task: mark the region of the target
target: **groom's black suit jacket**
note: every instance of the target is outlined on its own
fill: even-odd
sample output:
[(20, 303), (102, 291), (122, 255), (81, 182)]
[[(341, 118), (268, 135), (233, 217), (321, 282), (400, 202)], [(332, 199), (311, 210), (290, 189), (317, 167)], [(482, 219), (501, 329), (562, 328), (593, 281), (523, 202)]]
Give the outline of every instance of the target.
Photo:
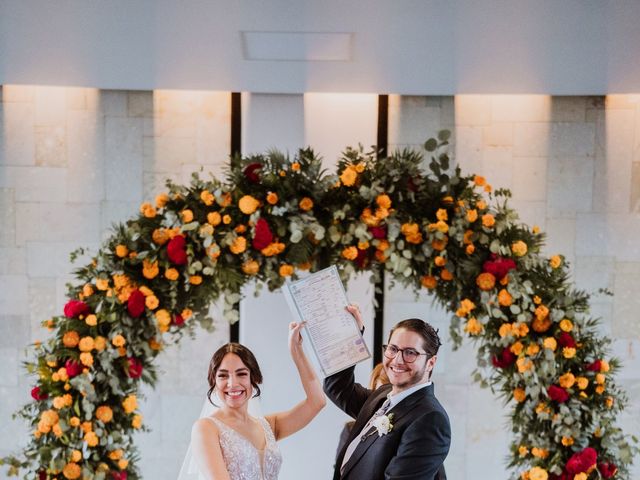
[(347, 446), (361, 431), (373, 414), (383, 403), (392, 386), (384, 385), (373, 391), (355, 383), (354, 367), (325, 378), (324, 390), (328, 397), (341, 409), (356, 420), (346, 444), (338, 455), (333, 480), (434, 480), (449, 450), (451, 437), (450, 424), (446, 412), (435, 396), (433, 384), (419, 390), (410, 395), (388, 411), (387, 415), (393, 414), (391, 432), (379, 437), (377, 433), (368, 436), (359, 444), (346, 464), (342, 475), (340, 469)]

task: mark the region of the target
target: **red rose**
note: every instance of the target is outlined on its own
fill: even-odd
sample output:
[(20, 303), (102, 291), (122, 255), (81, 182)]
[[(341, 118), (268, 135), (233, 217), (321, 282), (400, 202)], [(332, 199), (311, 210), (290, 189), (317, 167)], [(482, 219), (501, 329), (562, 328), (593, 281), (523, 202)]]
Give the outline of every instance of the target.
[(77, 300), (70, 300), (64, 307), (64, 315), (69, 318), (76, 318), (89, 312), (89, 306), (85, 303), (81, 301)]
[(253, 248), (257, 250), (261, 250), (267, 247), (273, 240), (273, 235), (271, 231), (267, 221), (261, 217), (256, 223), (255, 228), (255, 234), (252, 242)]
[(167, 254), (170, 261), (176, 265), (183, 265), (187, 263), (187, 255), (185, 247), (186, 243), (186, 238), (182, 235), (177, 235), (167, 243)]
[(182, 326), (185, 322), (184, 318), (179, 314), (176, 314), (173, 318), (173, 323), (177, 326)]
[(144, 312), (145, 308), (145, 297), (143, 293), (138, 289), (134, 289), (131, 293), (127, 302), (127, 308), (129, 315), (133, 318), (138, 318)]
[(39, 401), (43, 400), (48, 398), (48, 394), (44, 393), (45, 394), (41, 394), (41, 390), (40, 387), (36, 386), (31, 391), (31, 396), (34, 400)]
[(502, 351), (499, 356), (495, 354), (492, 358), (492, 363), (494, 367), (499, 368), (506, 368), (512, 365), (516, 360), (516, 355), (508, 348), (510, 347), (505, 347)]
[(601, 369), (601, 361), (602, 360), (598, 359), (593, 362), (594, 363), (589, 364), (586, 366), (586, 370), (595, 372), (599, 372)]
[(357, 249), (358, 253), (356, 259), (353, 261), (356, 263), (357, 267), (363, 269), (367, 265), (368, 261), (368, 259), (367, 250)]
[(592, 447), (588, 447), (583, 450), (574, 454), (567, 462), (566, 467), (567, 472), (574, 475), (579, 473), (586, 472), (596, 465), (597, 457), (597, 452)]
[(569, 399), (569, 395), (567, 391), (563, 388), (556, 385), (552, 385), (548, 387), (547, 392), (550, 398), (558, 403), (564, 403)]
[(81, 363), (75, 361), (75, 360), (70, 359), (65, 362), (65, 367), (67, 374), (69, 378), (72, 378), (82, 373), (83, 368)]
[(136, 379), (141, 377), (143, 369), (142, 363), (137, 359), (133, 357), (127, 357), (128, 365), (128, 369), (127, 373), (130, 378)]
[(111, 475), (113, 479), (114, 480), (127, 480), (127, 471), (125, 470), (123, 470), (119, 472), (113, 471), (112, 470)]
[(407, 183), (407, 187), (409, 191), (414, 192), (418, 191), (418, 187), (413, 177), (410, 177)]
[(260, 179), (258, 175), (257, 171), (263, 167), (260, 163), (252, 163), (245, 167), (243, 172), (248, 181), (255, 184), (259, 183)]
[(561, 332), (558, 338), (558, 344), (562, 347), (576, 348), (576, 343), (574, 339), (569, 333), (565, 332)]
[(38, 472), (38, 476), (39, 480), (45, 480), (47, 479), (47, 475), (46, 470), (41, 470)]
[(490, 260), (485, 261), (483, 265), (483, 272), (490, 273), (494, 275), (499, 282), (502, 279), (507, 275), (509, 271), (516, 268), (516, 264), (515, 261), (509, 258), (500, 257), (494, 254), (491, 254)]
[(368, 229), (372, 235), (374, 239), (385, 239), (387, 236), (387, 227), (385, 226), (373, 226)]
[(603, 478), (606, 479), (612, 478), (617, 472), (617, 468), (615, 464), (608, 462), (605, 462), (598, 464), (598, 469)]

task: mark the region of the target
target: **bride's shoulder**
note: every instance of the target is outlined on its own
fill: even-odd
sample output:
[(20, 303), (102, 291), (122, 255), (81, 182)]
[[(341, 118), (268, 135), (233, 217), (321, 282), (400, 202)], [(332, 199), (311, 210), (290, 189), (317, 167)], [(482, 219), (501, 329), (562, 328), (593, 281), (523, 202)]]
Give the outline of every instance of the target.
[(207, 416), (198, 419), (194, 423), (192, 427), (192, 436), (196, 435), (207, 434), (213, 434), (217, 435), (219, 431), (217, 424), (212, 416)]

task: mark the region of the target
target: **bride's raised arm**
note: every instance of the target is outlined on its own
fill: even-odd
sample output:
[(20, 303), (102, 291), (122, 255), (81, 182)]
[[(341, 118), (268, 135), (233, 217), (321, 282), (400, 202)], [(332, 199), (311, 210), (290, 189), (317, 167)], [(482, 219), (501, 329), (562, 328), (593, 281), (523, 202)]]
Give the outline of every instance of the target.
[(313, 367), (304, 353), (300, 331), (303, 326), (302, 323), (291, 322), (289, 326), (289, 347), (292, 358), (299, 374), (306, 398), (291, 409), (287, 411), (269, 415), (266, 417), (270, 424), (277, 440), (284, 438), (296, 432), (306, 426), (320, 411), (326, 404), (326, 399), (320, 382)]

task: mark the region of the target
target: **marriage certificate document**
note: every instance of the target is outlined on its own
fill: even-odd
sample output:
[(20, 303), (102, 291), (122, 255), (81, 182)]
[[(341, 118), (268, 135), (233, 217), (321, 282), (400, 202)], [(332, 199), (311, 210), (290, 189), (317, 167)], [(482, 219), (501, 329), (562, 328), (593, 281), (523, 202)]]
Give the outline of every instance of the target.
[(315, 273), (303, 279), (287, 283), (282, 289), (294, 316), (306, 322), (306, 329), (313, 349), (325, 376), (338, 372), (370, 357), (370, 353), (364, 341), (354, 318), (345, 308), (349, 303), (336, 266), (332, 266)]

